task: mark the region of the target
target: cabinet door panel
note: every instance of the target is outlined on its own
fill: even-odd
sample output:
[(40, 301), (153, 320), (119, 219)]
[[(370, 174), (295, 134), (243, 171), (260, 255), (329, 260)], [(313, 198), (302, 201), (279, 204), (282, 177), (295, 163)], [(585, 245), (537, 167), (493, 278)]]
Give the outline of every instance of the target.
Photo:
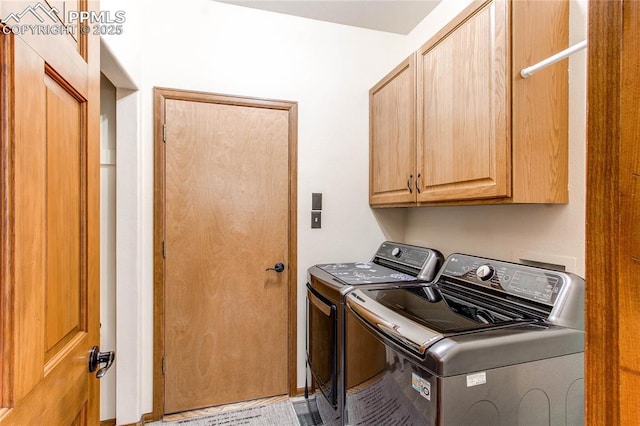
[(418, 62), (418, 171), (421, 175), (421, 192), (418, 196), (418, 201), (431, 201), (505, 197), (510, 195), (510, 141), (508, 129), (508, 112), (507, 57), (508, 45), (505, 1), (497, 0), (481, 5), (474, 3), (468, 13), (464, 14), (444, 30), (443, 37), (436, 37), (419, 51)]
[(370, 91), (370, 204), (375, 205), (408, 202), (415, 201), (415, 60), (413, 55), (395, 69)]

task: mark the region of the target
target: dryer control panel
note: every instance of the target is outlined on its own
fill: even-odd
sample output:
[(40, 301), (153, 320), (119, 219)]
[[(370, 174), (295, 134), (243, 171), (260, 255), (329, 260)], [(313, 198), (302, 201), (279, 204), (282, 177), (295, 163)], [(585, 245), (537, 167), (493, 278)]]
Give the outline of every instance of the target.
[(416, 276), (420, 280), (430, 281), (434, 278), (438, 271), (443, 259), (441, 253), (433, 249), (394, 242), (386, 241), (380, 245), (373, 258), (373, 262), (382, 265)]

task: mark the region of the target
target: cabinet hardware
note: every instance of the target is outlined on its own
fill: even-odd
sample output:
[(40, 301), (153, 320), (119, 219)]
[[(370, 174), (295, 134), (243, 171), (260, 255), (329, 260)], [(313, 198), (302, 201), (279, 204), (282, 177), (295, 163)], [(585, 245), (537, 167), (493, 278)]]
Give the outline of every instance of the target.
[(415, 182), (415, 187), (416, 189), (418, 194), (422, 193), (421, 192), (420, 185), (420, 179), (421, 175), (422, 174), (418, 173)]
[(412, 193), (412, 184), (413, 174), (410, 174), (410, 176), (407, 182), (407, 186), (410, 193)]

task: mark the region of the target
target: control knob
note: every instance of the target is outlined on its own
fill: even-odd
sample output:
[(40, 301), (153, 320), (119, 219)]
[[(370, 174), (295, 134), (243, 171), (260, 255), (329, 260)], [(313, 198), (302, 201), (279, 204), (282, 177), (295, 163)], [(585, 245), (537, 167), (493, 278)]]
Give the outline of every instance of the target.
[(393, 248), (391, 253), (393, 257), (399, 258), (402, 254), (402, 250), (398, 247), (394, 247), (396, 248)]
[(494, 275), (495, 274), (495, 270), (492, 265), (485, 264), (480, 266), (479, 266), (476, 271), (476, 277), (483, 281), (487, 281), (491, 279)]

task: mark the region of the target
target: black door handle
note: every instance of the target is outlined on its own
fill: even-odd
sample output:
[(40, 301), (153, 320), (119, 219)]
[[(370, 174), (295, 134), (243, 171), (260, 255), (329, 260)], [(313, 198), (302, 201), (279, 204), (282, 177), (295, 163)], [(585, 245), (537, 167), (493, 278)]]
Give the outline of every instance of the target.
[(278, 263), (275, 264), (273, 268), (267, 268), (265, 271), (273, 270), (279, 273), (284, 271), (285, 267), (283, 263), (278, 262)]
[(90, 352), (89, 357), (89, 364), (88, 366), (89, 372), (93, 372), (102, 364), (106, 364), (96, 372), (96, 378), (101, 379), (106, 373), (113, 363), (115, 359), (115, 351), (100, 352), (98, 346), (93, 346)]

